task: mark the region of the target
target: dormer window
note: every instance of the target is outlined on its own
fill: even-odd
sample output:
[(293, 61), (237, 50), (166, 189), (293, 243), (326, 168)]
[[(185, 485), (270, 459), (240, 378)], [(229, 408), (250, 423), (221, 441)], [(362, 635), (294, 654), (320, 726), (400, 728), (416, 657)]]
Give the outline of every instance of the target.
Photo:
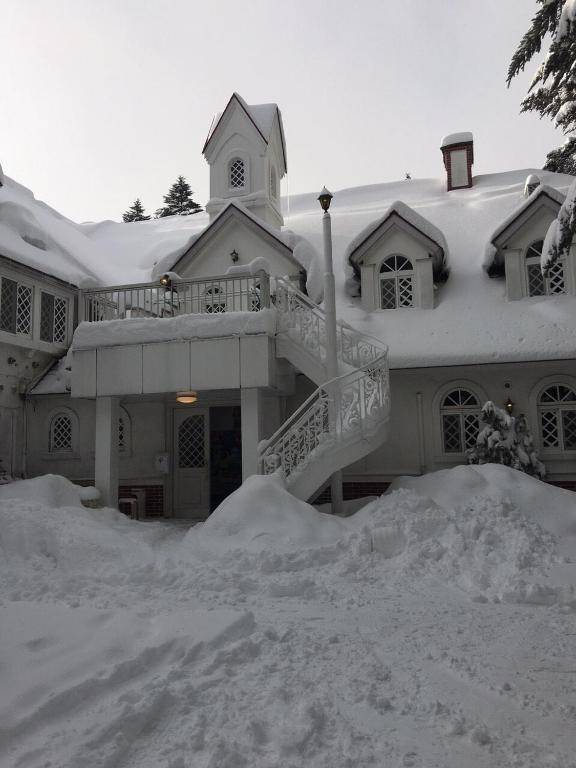
[(561, 294), (566, 294), (565, 277), (565, 262), (563, 258), (558, 259), (551, 267), (545, 277), (542, 273), (541, 266), (541, 257), (543, 245), (543, 241), (539, 240), (532, 243), (528, 248), (526, 254), (526, 269), (527, 291), (528, 296), (539, 296)]
[(277, 176), (275, 167), (272, 164), (270, 167), (270, 173), (269, 184), (270, 196), (275, 199), (278, 197), (278, 191)]
[(245, 187), (245, 180), (246, 178), (244, 161), (240, 158), (235, 158), (230, 162), (229, 173), (229, 184), (232, 189), (241, 189)]
[(394, 309), (414, 306), (414, 290), (413, 283), (414, 275), (413, 266), (410, 260), (404, 256), (398, 254), (388, 257), (382, 264), (380, 270), (380, 305), (382, 309)]

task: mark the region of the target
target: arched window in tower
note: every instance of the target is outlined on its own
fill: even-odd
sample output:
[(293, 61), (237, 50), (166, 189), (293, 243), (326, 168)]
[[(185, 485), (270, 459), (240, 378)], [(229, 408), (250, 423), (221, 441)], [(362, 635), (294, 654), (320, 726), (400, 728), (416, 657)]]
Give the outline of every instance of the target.
[(409, 259), (404, 256), (397, 254), (387, 258), (382, 264), (380, 271), (380, 305), (382, 309), (394, 309), (404, 307), (413, 307), (413, 266)]
[(542, 275), (541, 264), (541, 258), (543, 246), (543, 241), (539, 240), (532, 243), (528, 248), (526, 254), (526, 276), (528, 292), (528, 296), (538, 296), (560, 294), (566, 293), (565, 280), (565, 262), (564, 258), (558, 259), (549, 270), (546, 276)]
[(479, 399), (474, 393), (466, 389), (458, 387), (448, 392), (442, 399), (440, 409), (442, 440), (443, 452), (449, 454), (462, 454), (468, 449), (473, 448), (476, 444), (479, 431), (480, 404)]
[(229, 184), (232, 189), (242, 189), (245, 185), (245, 166), (244, 161), (240, 158), (235, 158), (230, 162), (229, 171)]
[(538, 401), (538, 412), (542, 444), (542, 448), (563, 451), (576, 451), (576, 392), (569, 386), (558, 383), (546, 387), (540, 394)]
[(270, 167), (270, 177), (269, 181), (270, 195), (272, 198), (277, 199), (278, 195), (278, 186), (276, 168), (272, 165)]

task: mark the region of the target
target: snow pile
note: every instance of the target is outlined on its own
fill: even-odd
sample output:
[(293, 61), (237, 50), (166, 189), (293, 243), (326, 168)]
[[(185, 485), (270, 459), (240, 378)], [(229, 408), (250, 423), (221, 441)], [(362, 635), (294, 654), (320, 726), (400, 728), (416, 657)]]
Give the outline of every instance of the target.
[(83, 501), (93, 500), (98, 496), (95, 488), (78, 486), (63, 477), (56, 475), (46, 475), (34, 479), (17, 481), (0, 487), (0, 503), (3, 501), (16, 499), (24, 501), (41, 503), (49, 507), (58, 509), (64, 507), (80, 507)]
[[(573, 690), (569, 683), (573, 662), (574, 605), (568, 587), (576, 582), (576, 504), (570, 495), (502, 466), (482, 465), (399, 480), (392, 491), (346, 519), (333, 519), (290, 497), (276, 477), (252, 478), (203, 525), (189, 530), (174, 522), (135, 523), (112, 511), (79, 508), (79, 491), (64, 481), (47, 477), (15, 484), (0, 496), (0, 620), (3, 662), (0, 666), (0, 764), (30, 768), (114, 765), (118, 768), (233, 768), (391, 766), (421, 768), (576, 767)], [(562, 596), (547, 574), (559, 569), (565, 580)], [(564, 562), (556, 564), (559, 536)]]
[(234, 312), (181, 315), (173, 318), (137, 318), (103, 321), (96, 323), (82, 322), (75, 331), (72, 348), (79, 349), (127, 344), (237, 336), (264, 333), (273, 336), (276, 330), (276, 312), (271, 309), (264, 309), (257, 312)]

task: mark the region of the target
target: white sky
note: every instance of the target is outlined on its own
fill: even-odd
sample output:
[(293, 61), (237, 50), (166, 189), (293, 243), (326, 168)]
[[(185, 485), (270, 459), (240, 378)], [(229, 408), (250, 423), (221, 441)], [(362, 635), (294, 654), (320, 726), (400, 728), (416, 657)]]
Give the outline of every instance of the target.
[(542, 165), (548, 151), (563, 142), (560, 133), (533, 114), (519, 116), (519, 104), (536, 65), (508, 91), (504, 82), (510, 57), (536, 8), (536, 0), (211, 0), (0, 0), (0, 161), (6, 174), (31, 188), (37, 196), (75, 220), (118, 219), (138, 195), (151, 213), (178, 174), (186, 175), (201, 205), (208, 200), (209, 173), (201, 151), (213, 114), (222, 109), (235, 89), (250, 103), (276, 101), (282, 111), (287, 143), (290, 194), (319, 190), (324, 184), (333, 189), (400, 179), (407, 170), (414, 177), (440, 176), (443, 171), (439, 146), (442, 135), (466, 129), (475, 132), (475, 174)]

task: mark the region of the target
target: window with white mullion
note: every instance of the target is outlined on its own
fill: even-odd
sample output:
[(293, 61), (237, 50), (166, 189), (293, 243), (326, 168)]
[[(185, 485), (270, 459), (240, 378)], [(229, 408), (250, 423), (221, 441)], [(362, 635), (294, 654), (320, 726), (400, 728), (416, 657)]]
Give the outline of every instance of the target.
[(565, 274), (565, 259), (561, 258), (556, 261), (550, 268), (545, 277), (542, 273), (541, 264), (541, 257), (543, 246), (543, 241), (539, 240), (531, 244), (527, 250), (526, 255), (526, 275), (528, 296), (558, 295), (566, 293)]
[(65, 344), (67, 337), (68, 307), (68, 300), (43, 291), (41, 295), (40, 322), (40, 339), (47, 342)]
[(542, 447), (546, 449), (555, 449), (561, 451), (576, 451), (576, 392), (570, 387), (563, 384), (556, 384), (547, 387), (539, 396), (538, 405), (539, 418)]
[(413, 285), (413, 265), (406, 257), (398, 254), (387, 258), (382, 264), (380, 270), (380, 308), (385, 309), (393, 309), (414, 306)]
[(8, 278), (2, 277), (0, 291), (0, 330), (20, 335), (31, 336), (32, 332), (33, 288), (29, 286)]
[(462, 388), (457, 388), (445, 395), (441, 404), (441, 416), (442, 446), (445, 454), (462, 454), (476, 445), (480, 422), (480, 402), (474, 393)]

